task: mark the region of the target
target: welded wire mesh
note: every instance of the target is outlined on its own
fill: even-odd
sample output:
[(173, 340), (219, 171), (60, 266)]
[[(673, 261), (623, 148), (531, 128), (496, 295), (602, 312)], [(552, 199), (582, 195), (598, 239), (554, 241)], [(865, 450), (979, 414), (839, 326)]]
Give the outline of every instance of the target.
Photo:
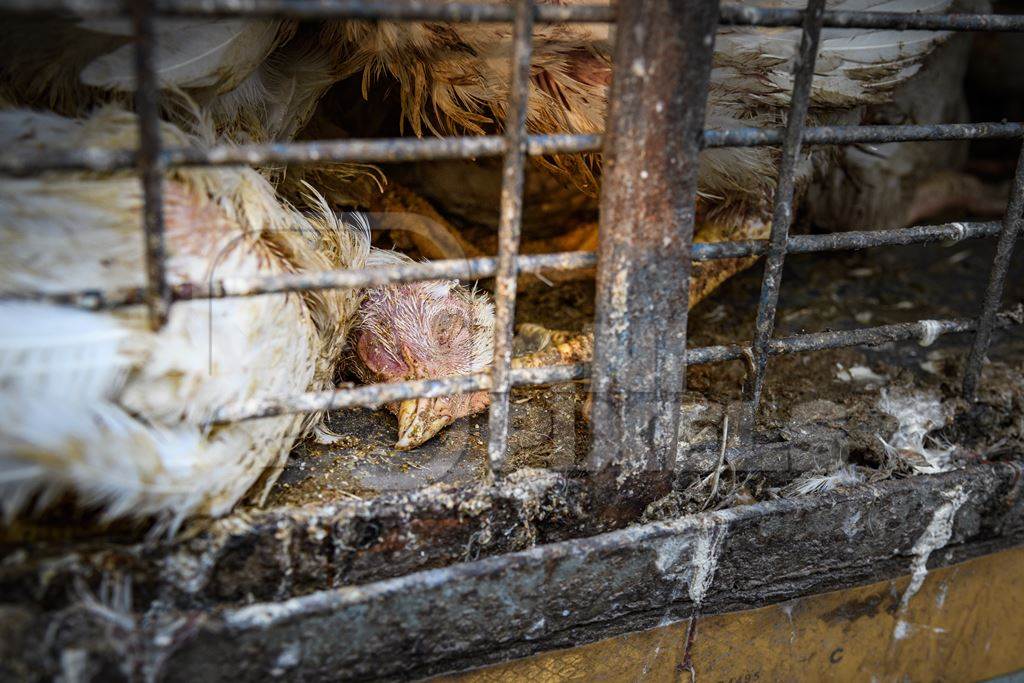
[[(525, 165), (529, 156), (603, 151), (602, 135), (528, 135), (526, 125), (530, 75), (532, 26), (536, 22), (615, 22), (616, 7), (540, 4), (527, 0), (503, 4), (445, 3), (399, 0), (1, 0), (0, 11), (18, 13), (70, 12), (82, 16), (131, 15), (135, 34), (140, 147), (136, 152), (83, 149), (26, 157), (0, 153), (0, 173), (19, 176), (55, 170), (86, 169), (98, 171), (137, 168), (144, 186), (147, 286), (113, 291), (18, 292), (4, 298), (44, 300), (96, 310), (133, 305), (148, 305), (154, 327), (161, 325), (174, 301), (344, 288), (360, 288), (423, 280), (496, 278), (495, 361), (489, 373), (376, 385), (253, 401), (221, 409), (217, 423), (359, 406), (376, 407), (393, 401), (484, 390), (492, 392), (489, 453), (492, 471), (501, 472), (508, 440), (511, 387), (573, 381), (588, 377), (588, 365), (518, 369), (511, 366), (517, 275), (597, 266), (598, 256), (591, 252), (519, 255)], [(971, 31), (1024, 31), (1024, 15), (928, 15), (879, 12), (825, 11), (825, 0), (809, 0), (807, 10), (759, 8), (699, 0), (692, 11), (710, 12), (718, 24), (802, 27), (802, 34), (787, 125), (782, 129), (748, 128), (700, 131), (689, 164), (696, 168), (698, 148), (778, 146), (781, 152), (770, 239), (759, 241), (692, 244), (691, 257), (694, 262), (764, 254), (766, 261), (753, 341), (720, 346), (673, 350), (682, 366), (746, 358), (749, 367), (744, 400), (756, 412), (771, 356), (974, 331), (975, 337), (965, 369), (964, 395), (973, 398), (994, 328), (1010, 321), (999, 310), (1024, 203), (1024, 165), (1019, 161), (1003, 222), (965, 222), (887, 230), (790, 237), (796, 168), (803, 148), (810, 145), (935, 140), (1021, 139), (1024, 125), (1017, 122), (897, 126), (805, 126), (822, 27)], [(419, 139), (329, 140), (213, 147), (207, 150), (161, 148), (158, 135), (159, 89), (153, 70), (154, 23), (160, 15), (271, 16), (305, 19), (344, 18), (407, 21), (500, 21), (513, 23), (512, 83), (503, 135)], [(166, 282), (161, 189), (164, 171), (175, 166), (329, 162), (389, 162), (486, 157), (504, 157), (498, 256), (403, 264), (384, 268), (304, 273), (171, 285)], [(779, 338), (773, 336), (786, 254), (998, 237), (998, 247), (977, 319), (925, 321)], [(612, 310), (624, 304), (604, 291), (597, 307)], [(612, 344), (604, 356), (626, 353)], [(709, 57), (714, 41), (704, 41)]]

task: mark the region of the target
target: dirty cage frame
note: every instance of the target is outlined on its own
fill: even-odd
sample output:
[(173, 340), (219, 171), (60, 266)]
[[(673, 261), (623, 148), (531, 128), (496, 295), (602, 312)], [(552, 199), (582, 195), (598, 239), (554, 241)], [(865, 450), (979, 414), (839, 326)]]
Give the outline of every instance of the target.
[[(822, 27), (944, 31), (1024, 31), (1024, 16), (825, 11), (825, 0), (808, 0), (806, 10), (749, 7), (710, 0), (633, 0), (614, 7), (546, 5), (527, 0), (506, 4), (436, 3), (407, 0), (0, 0), (0, 13), (73, 12), (84, 16), (131, 15), (135, 34), (136, 98), (140, 135), (138, 151), (81, 149), (26, 158), (0, 154), (0, 174), (18, 176), (70, 169), (101, 171), (137, 168), (143, 187), (147, 285), (136, 289), (6, 294), (98, 310), (146, 304), (153, 328), (160, 328), (175, 301), (261, 295), (441, 279), (496, 278), (495, 360), (489, 373), (375, 385), (251, 401), (222, 408), (214, 422), (223, 423), (360, 406), (378, 407), (388, 402), (485, 390), (490, 392), (489, 466), (492, 476), (505, 471), (511, 387), (593, 379), (593, 439), (586, 467), (600, 492), (605, 515), (642, 505), (669, 491), (677, 451), (678, 403), (688, 365), (745, 360), (741, 437), (749, 445), (770, 356), (975, 332), (963, 379), (963, 397), (973, 401), (994, 330), (1016, 322), (999, 308), (1024, 205), (1024, 151), (1018, 160), (1007, 207), (1002, 222), (961, 222), (896, 229), (790, 236), (796, 166), (805, 145), (1023, 138), (1024, 124), (1017, 122), (929, 125), (805, 126)], [(512, 83), (504, 131), (501, 135), (432, 138), (357, 139), (221, 146), (206, 150), (161, 147), (158, 132), (159, 91), (153, 67), (157, 15), (380, 19), (402, 21), (513, 22)], [(169, 285), (165, 276), (165, 247), (161, 197), (163, 171), (170, 167), (469, 159), (484, 156), (503, 156), (498, 256), (402, 264), (385, 268), (338, 270)], [(999, 241), (978, 318), (903, 323), (779, 338), (773, 336), (785, 255), (995, 237)], [(534, 22), (614, 22), (617, 30), (609, 114), (604, 135), (528, 135), (526, 125)], [(703, 129), (716, 26), (802, 27), (790, 107), (785, 128)], [(530, 368), (511, 368), (517, 275), (596, 266), (598, 271), (594, 363)], [(529, 155), (604, 152), (598, 251), (519, 256), (526, 160)], [(693, 244), (698, 153), (708, 147), (781, 146), (770, 236), (767, 240)], [(753, 340), (749, 343), (686, 349), (687, 307), (691, 262), (750, 256), (766, 256)]]

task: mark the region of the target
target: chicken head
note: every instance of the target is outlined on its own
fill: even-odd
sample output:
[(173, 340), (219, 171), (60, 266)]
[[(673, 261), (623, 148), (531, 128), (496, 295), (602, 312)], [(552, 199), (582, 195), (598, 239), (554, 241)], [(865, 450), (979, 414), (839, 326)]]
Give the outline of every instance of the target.
[[(479, 373), (492, 363), (494, 326), (493, 306), (487, 296), (453, 281), (430, 281), (385, 286), (368, 291), (360, 309), (354, 344), (358, 372), (365, 382), (398, 382)], [(397, 449), (408, 450), (423, 444), (457, 419), (480, 412), (489, 405), (489, 393), (483, 391), (466, 394), (405, 400), (387, 407), (399, 417)]]

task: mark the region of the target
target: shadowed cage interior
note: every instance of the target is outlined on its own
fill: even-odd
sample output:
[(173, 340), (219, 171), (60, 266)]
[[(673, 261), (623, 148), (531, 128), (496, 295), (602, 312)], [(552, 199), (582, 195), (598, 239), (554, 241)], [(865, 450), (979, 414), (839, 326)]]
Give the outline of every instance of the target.
[[(531, 0), (499, 4), (431, 3), (397, 0), (321, 0), (315, 3), (280, 0), (175, 0), (148, 1), (3, 0), (0, 9), (13, 13), (74, 12), (83, 15), (131, 15), (135, 35), (136, 95), (141, 144), (136, 152), (82, 149), (29, 157), (0, 154), (0, 172), (17, 177), (61, 169), (107, 170), (136, 168), (143, 183), (147, 286), (113, 291), (26, 292), (6, 297), (49, 301), (94, 310), (146, 305), (153, 326), (159, 328), (173, 302), (342, 288), (360, 288), (423, 280), (496, 278), (495, 362), (488, 373), (374, 385), (225, 406), (214, 422), (230, 422), (359, 406), (374, 407), (401, 400), (479, 391), (491, 392), (489, 452), (491, 473), (502, 473), (509, 432), (510, 388), (591, 379), (597, 393), (614, 381), (614, 373), (630, 367), (624, 359), (634, 338), (611, 333), (613, 321), (653, 314), (627, 308), (642, 300), (658, 301), (669, 295), (639, 278), (631, 279), (629, 301), (599, 283), (614, 280), (619, 257), (631, 259), (629, 251), (570, 252), (519, 255), (526, 158), (554, 154), (615, 153), (624, 142), (613, 135), (528, 134), (526, 123), (533, 27), (536, 22), (620, 22), (619, 41), (631, 41), (620, 23), (651, 30), (644, 12), (606, 6), (538, 4)], [(1024, 167), (1018, 162), (1003, 222), (962, 222), (889, 230), (790, 236), (794, 177), (803, 146), (937, 140), (1021, 139), (1024, 131), (1021, 123), (964, 123), (923, 125), (805, 126), (814, 78), (815, 60), (823, 27), (940, 31), (1023, 31), (1024, 17), (1005, 15), (935, 15), (825, 10), (825, 0), (809, 0), (807, 10), (750, 7), (705, 0), (687, 6), (686, 27), (709, 31), (687, 43), (684, 72), (662, 80), (683, 85), (689, 94), (706, 97), (715, 26), (801, 27), (788, 120), (783, 128), (704, 129), (703, 116), (683, 117), (686, 129), (672, 132), (687, 143), (681, 171), (693, 177), (701, 149), (762, 146), (781, 148), (771, 234), (768, 240), (685, 244), (689, 258), (678, 264), (679, 291), (686, 293), (689, 263), (748, 256), (766, 257), (754, 338), (727, 345), (685, 348), (685, 309), (678, 346), (661, 351), (681, 376), (689, 365), (744, 359), (747, 364), (744, 398), (749, 416), (756, 412), (770, 356), (974, 332), (963, 381), (963, 396), (973, 398), (995, 328), (1018, 323), (999, 310), (1024, 202)], [(346, 18), (406, 21), (511, 22), (513, 26), (512, 80), (503, 134), (459, 137), (327, 140), (214, 147), (206, 150), (161, 148), (158, 133), (158, 84), (153, 68), (155, 22), (160, 15), (269, 16), (302, 19)], [(290, 274), (171, 285), (166, 281), (162, 198), (163, 172), (177, 166), (329, 162), (392, 162), (487, 157), (504, 158), (497, 256), (397, 264), (382, 268)], [(787, 254), (977, 239), (999, 240), (976, 318), (920, 321), (777, 338), (773, 335), (784, 260)], [(592, 364), (522, 368), (511, 367), (516, 281), (520, 274), (575, 269), (598, 266), (597, 360)], [(638, 81), (622, 76), (631, 66), (617, 63), (611, 112), (653, 114)], [(634, 463), (647, 464), (661, 437), (652, 430), (624, 450)], [(695, 181), (680, 194), (691, 210), (668, 230), (692, 235)], [(601, 441), (624, 444), (627, 426), (614, 420), (601, 423)], [(644, 399), (639, 412), (654, 421), (677, 409)], [(606, 174), (601, 191), (606, 198), (624, 192), (622, 175)], [(605, 411), (621, 411), (630, 398), (611, 391), (601, 399)], [(664, 45), (619, 45), (619, 56), (633, 49), (656, 59)], [(656, 179), (670, 189), (678, 174)], [(674, 463), (674, 437), (667, 460)], [(665, 168), (651, 168), (651, 174), (669, 173)], [(671, 373), (660, 382), (676, 381)]]

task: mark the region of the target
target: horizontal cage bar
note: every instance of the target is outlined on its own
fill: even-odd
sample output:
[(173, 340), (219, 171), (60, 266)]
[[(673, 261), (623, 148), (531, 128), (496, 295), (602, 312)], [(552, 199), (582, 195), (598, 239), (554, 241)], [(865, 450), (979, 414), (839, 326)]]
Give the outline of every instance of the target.
[[(492, 385), (491, 374), (478, 373), (472, 375), (371, 385), (320, 392), (311, 392), (281, 399), (259, 399), (224, 408), (215, 415), (210, 423), (219, 424), (291, 414), (307, 413), (356, 407), (378, 408), (389, 403), (418, 398), (429, 398), (471, 392), (490, 390)], [(562, 383), (585, 379), (589, 374), (589, 364), (580, 364), (531, 368), (512, 369), (509, 376), (510, 386), (531, 386)]]
[[(357, 139), (250, 145), (218, 145), (207, 150), (176, 148), (162, 150), (160, 160), (163, 167), (253, 165), (273, 163), (303, 164), (339, 162), (383, 163), (501, 156), (506, 152), (507, 142), (502, 136), (468, 136), (470, 137)], [(804, 128), (805, 145), (877, 143), (916, 141), (1007, 139), (1024, 137), (1024, 123), (992, 123), (872, 126), (825, 126)], [(138, 156), (133, 150), (82, 149), (42, 154), (27, 158), (0, 153), (0, 174), (23, 176), (50, 170), (86, 170), (102, 172), (135, 168)], [(765, 146), (781, 146), (784, 129), (750, 127), (703, 131), (702, 148)], [(602, 135), (528, 135), (527, 154), (533, 156), (556, 154), (597, 152), (601, 149)]]
[[(460, 159), (501, 156), (507, 151), (507, 140), (501, 136), (466, 136), (462, 137), (427, 138), (348, 139), (284, 143), (241, 145), (218, 145), (206, 150), (183, 148), (164, 149), (160, 158), (165, 167), (256, 165), (271, 163), (305, 164), (335, 162), (391, 163), (427, 160)], [(81, 169), (102, 172), (134, 168), (138, 159), (133, 150), (112, 150), (85, 148), (66, 152), (46, 153), (27, 159), (8, 154), (0, 156), (0, 173), (11, 175), (27, 175), (46, 170), (72, 170)], [(566, 135), (530, 135), (527, 141), (527, 154), (534, 156), (566, 153), (591, 152), (600, 150), (601, 138), (597, 135)]]
[[(490, 22), (511, 23), (515, 16), (514, 6), (476, 2), (426, 2), (422, 0), (156, 0), (156, 9), (160, 14), (218, 17), (248, 16), (305, 19), (347, 19), (454, 22)], [(108, 16), (126, 13), (128, 0), (3, 0), (0, 4), (0, 11), (33, 14), (59, 12), (73, 12), (82, 16)], [(538, 5), (534, 12), (534, 21), (545, 23), (566, 22), (609, 23), (615, 21), (616, 9), (606, 5)]]
[[(811, 235), (790, 236), (787, 243), (787, 253), (811, 253), (854, 250), (887, 246), (901, 246), (993, 237), (999, 234), (1002, 225), (997, 222), (956, 222), (952, 223), (872, 231), (850, 231)], [(693, 259), (699, 261), (762, 255), (767, 252), (767, 241), (762, 240), (694, 244)]]
[[(803, 128), (802, 145), (846, 144), (993, 139), (1012, 139), (1024, 136), (1024, 123), (1010, 123), (984, 122), (980, 123), (968, 123), (917, 125), (813, 126)], [(738, 127), (729, 129), (705, 130), (704, 148), (767, 146), (779, 146), (783, 144), (785, 131), (781, 128)]]
[[(472, 375), (372, 385), (321, 392), (313, 392), (277, 399), (259, 399), (224, 408), (213, 418), (212, 423), (237, 422), (289, 414), (306, 413), (355, 407), (377, 408), (388, 403), (417, 398), (428, 398), (491, 389), (490, 374), (479, 373)], [(976, 329), (977, 321), (966, 319), (951, 319), (908, 322), (851, 330), (802, 334), (769, 340), (768, 352), (771, 356), (810, 352), (857, 346), (869, 346), (911, 340), (931, 340), (943, 335), (970, 332)], [(532, 386), (572, 382), (589, 378), (590, 365), (586, 363), (577, 364), (513, 369), (510, 374), (511, 386)], [(691, 348), (686, 351), (687, 365), (710, 364), (742, 359), (750, 352), (749, 347), (736, 344)], [(1024, 316), (1018, 311), (1005, 311), (996, 316), (995, 327), (1005, 328), (1024, 324)]]
[[(339, 162), (389, 163), (502, 156), (508, 147), (505, 138), (496, 134), (465, 137), (360, 139), (262, 144), (216, 145), (204, 151), (178, 147), (162, 151), (160, 159), (163, 167), (192, 166), (234, 166), (276, 163), (311, 164)], [(919, 142), (945, 140), (1012, 139), (1024, 136), (1024, 123), (967, 123), (924, 126), (816, 126), (804, 129), (804, 144), (851, 144), (877, 142)], [(15, 176), (29, 175), (50, 170), (84, 170), (102, 172), (134, 168), (139, 158), (132, 150), (101, 150), (92, 146), (78, 150), (26, 157), (0, 154), (0, 173)], [(526, 155), (534, 156), (601, 152), (602, 135), (529, 135), (526, 144)], [(703, 132), (701, 147), (779, 146), (782, 142), (783, 130), (779, 128), (730, 128)]]
[[(495, 256), (402, 264), (382, 268), (329, 271), (269, 276), (239, 277), (200, 284), (195, 282), (171, 286), (172, 301), (185, 301), (261, 295), (314, 290), (376, 287), (395, 283), (442, 279), (472, 280), (493, 277), (498, 263)], [(790, 253), (810, 253), (941, 242), (994, 237), (1001, 231), (999, 222), (964, 222), (876, 231), (855, 231), (790, 237), (787, 248)], [(104, 310), (145, 303), (143, 288), (126, 288), (107, 291), (88, 290), (55, 293), (15, 292), (0, 294), (0, 300), (27, 300), (74, 306), (90, 310)], [(597, 264), (595, 252), (582, 251), (517, 256), (517, 271), (521, 274), (590, 268)], [(695, 243), (692, 248), (692, 260), (705, 261), (761, 255), (768, 249), (765, 239), (739, 242)]]
[[(157, 11), (162, 14), (208, 16), (266, 16), (311, 19), (337, 18), (466, 22), (511, 22), (515, 16), (512, 6), (464, 2), (426, 3), (421, 0), (159, 0), (156, 4)], [(927, 14), (888, 12), (825, 11), (822, 24), (827, 28), (852, 28), (979, 32), (1024, 31), (1024, 16), (983, 14)], [(123, 14), (127, 11), (128, 0), (2, 0), (0, 11), (29, 14), (70, 12), (83, 16), (105, 16)], [(720, 6), (719, 24), (771, 27), (800, 27), (803, 21), (804, 10), (750, 6), (728, 3)], [(544, 23), (559, 22), (586, 22), (607, 23), (616, 21), (616, 8), (603, 5), (539, 5), (535, 11), (535, 21)]]
[[(853, 28), (907, 30), (994, 32), (1003, 31), (1024, 31), (1024, 16), (1018, 15), (974, 14), (934, 14), (895, 12), (849, 11), (826, 11), (822, 15), (822, 25), (826, 28)], [(803, 25), (805, 11), (795, 9), (745, 6), (737, 4), (722, 4), (719, 23), (725, 24), (770, 27), (798, 27)]]

